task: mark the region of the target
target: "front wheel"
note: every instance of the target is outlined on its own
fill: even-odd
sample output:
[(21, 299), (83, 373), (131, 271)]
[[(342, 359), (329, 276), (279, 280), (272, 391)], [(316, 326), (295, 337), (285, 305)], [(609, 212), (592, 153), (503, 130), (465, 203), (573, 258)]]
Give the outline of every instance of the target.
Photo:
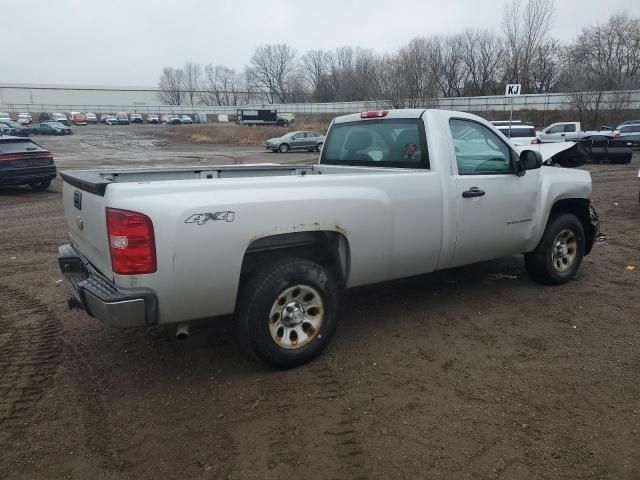
[(316, 151), (319, 152), (321, 151), (323, 144), (322, 142), (321, 142), (316, 145)]
[(308, 260), (299, 258), (285, 258), (267, 265), (255, 272), (242, 287), (236, 312), (237, 331), (238, 339), (245, 349), (256, 358), (277, 368), (288, 369), (308, 363), (322, 352), (329, 342), (337, 326), (338, 290), (335, 280), (328, 271), (321, 266)]
[(284, 143), (280, 145), (278, 149), (280, 153), (285, 153), (289, 152), (290, 148), (288, 144)]
[(584, 255), (585, 245), (585, 236), (583, 226), (575, 215), (566, 213), (550, 218), (541, 241), (533, 252), (525, 253), (525, 264), (528, 272), (532, 278), (540, 283), (548, 285), (557, 285), (565, 283), (575, 276), (581, 264)]

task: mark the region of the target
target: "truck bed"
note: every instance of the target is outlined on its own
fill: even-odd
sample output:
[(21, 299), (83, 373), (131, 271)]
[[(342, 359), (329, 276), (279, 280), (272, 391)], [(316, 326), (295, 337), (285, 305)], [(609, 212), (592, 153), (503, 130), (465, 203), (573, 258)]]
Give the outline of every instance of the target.
[(251, 164), (253, 165), (232, 166), (226, 165), (212, 166), (162, 167), (154, 168), (132, 169), (77, 170), (61, 172), (61, 177), (66, 183), (90, 193), (103, 196), (108, 185), (115, 183), (128, 183), (185, 180), (274, 177), (281, 176), (297, 176), (331, 174), (387, 174), (395, 172), (402, 173), (407, 173), (408, 169), (373, 168), (369, 167), (348, 167), (324, 165), (308, 165)]

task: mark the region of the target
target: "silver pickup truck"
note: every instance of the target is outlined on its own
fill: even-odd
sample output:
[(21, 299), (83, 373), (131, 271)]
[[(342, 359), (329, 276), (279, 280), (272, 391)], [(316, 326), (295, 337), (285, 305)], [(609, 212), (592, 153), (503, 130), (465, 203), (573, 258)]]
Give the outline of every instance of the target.
[(521, 253), (531, 277), (544, 284), (560, 285), (573, 277), (593, 245), (598, 228), (597, 216), (590, 205), (591, 183), (589, 172), (543, 165), (540, 153), (526, 149), (519, 154), (504, 136), (488, 122), (476, 116), (459, 112), (417, 109), (366, 112), (338, 117), (332, 122), (318, 164), (306, 166), (253, 165), (119, 170), (63, 171), (65, 211), (72, 243), (59, 248), (59, 264), (72, 295), (70, 302), (111, 326), (122, 327), (174, 324), (184, 333), (190, 321), (234, 313), (239, 341), (255, 357), (281, 369), (301, 365), (318, 355), (330, 340), (338, 321), (338, 301), (340, 289), (390, 280)]

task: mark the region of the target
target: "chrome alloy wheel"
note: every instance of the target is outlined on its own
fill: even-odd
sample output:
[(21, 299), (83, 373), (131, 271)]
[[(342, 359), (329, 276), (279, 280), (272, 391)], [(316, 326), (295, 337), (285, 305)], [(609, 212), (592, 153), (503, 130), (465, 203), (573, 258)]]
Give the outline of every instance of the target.
[(577, 256), (577, 239), (575, 234), (572, 230), (564, 229), (557, 235), (554, 241), (553, 248), (551, 253), (552, 257), (552, 263), (555, 269), (559, 272), (564, 272), (571, 268)]
[(296, 349), (304, 347), (317, 335), (322, 324), (324, 316), (324, 306), (320, 294), (312, 287), (300, 284), (288, 288), (279, 294), (272, 307), (269, 316), (269, 329), (272, 338), (277, 345), (286, 349)]

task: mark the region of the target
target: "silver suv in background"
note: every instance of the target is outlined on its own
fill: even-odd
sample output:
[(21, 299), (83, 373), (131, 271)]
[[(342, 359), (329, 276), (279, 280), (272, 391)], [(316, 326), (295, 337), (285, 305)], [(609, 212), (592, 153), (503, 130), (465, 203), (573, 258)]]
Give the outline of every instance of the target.
[(265, 144), (265, 149), (275, 152), (286, 153), (292, 150), (297, 150), (320, 151), (325, 140), (325, 136), (317, 132), (303, 131), (294, 131), (286, 134), (281, 137), (267, 140)]
[(614, 132), (615, 138), (617, 139), (624, 140), (631, 144), (632, 147), (640, 147), (640, 121), (637, 123), (629, 123), (619, 126)]
[(61, 113), (53, 113), (51, 116), (51, 121), (57, 122), (61, 123), (66, 126), (70, 126), (70, 123), (68, 119), (65, 114)]

